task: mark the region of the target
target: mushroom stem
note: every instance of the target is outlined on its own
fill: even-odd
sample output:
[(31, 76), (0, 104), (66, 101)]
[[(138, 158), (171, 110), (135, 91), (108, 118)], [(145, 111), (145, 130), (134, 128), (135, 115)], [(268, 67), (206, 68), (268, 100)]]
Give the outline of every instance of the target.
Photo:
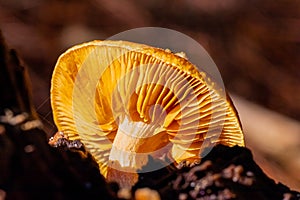
[[(139, 146), (143, 139), (142, 138), (138, 139), (126, 133), (119, 129), (114, 140), (111, 151), (110, 152), (109, 160), (111, 164), (114, 162), (118, 162), (118, 165), (122, 168), (127, 171), (129, 170), (132, 172), (136, 172), (136, 170), (140, 168), (145, 164), (147, 163), (147, 154), (145, 153), (139, 153), (138, 150)], [(112, 167), (114, 166), (109, 166)]]
[[(167, 144), (169, 141), (166, 137), (166, 135), (159, 126), (153, 127), (153, 124), (148, 124), (144, 122), (138, 121), (130, 121), (125, 117), (121, 124), (119, 124), (119, 128), (116, 135), (111, 148), (108, 165), (108, 174), (107, 176), (108, 180), (111, 180), (119, 182), (120, 176), (121, 174), (123, 179), (127, 179), (131, 182), (130, 174), (136, 174), (142, 167), (148, 163), (148, 156), (156, 157), (160, 156), (168, 151)], [(124, 185), (128, 186), (128, 183)]]
[(154, 138), (152, 137), (158, 134), (159, 128), (149, 124), (139, 121), (132, 121), (125, 117), (119, 125), (117, 133), (113, 142), (112, 147), (109, 158), (109, 160), (111, 163), (115, 161), (119, 162), (120, 167), (125, 168), (132, 168), (133, 172), (135, 172), (147, 163), (149, 154), (156, 150), (156, 145), (149, 146), (145, 146), (145, 144), (149, 138)]

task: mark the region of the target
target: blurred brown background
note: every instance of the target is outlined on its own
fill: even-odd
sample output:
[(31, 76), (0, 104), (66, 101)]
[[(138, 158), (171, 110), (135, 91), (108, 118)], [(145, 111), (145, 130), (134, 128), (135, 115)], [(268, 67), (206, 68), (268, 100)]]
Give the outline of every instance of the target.
[[(294, 189), (300, 190), (300, 124), (300, 69), (300, 1), (294, 0), (280, 0), (276, 1), (266, 0), (218, 0), (214, 1), (204, 0), (200, 1), (184, 0), (126, 0), (120, 1), (114, 0), (0, 0), (0, 27), (9, 46), (17, 50), (28, 66), (32, 82), (34, 103), (49, 135), (55, 133), (55, 127), (52, 121), (49, 97), (49, 92), (52, 70), (59, 55), (72, 45), (95, 39), (104, 39), (120, 32), (133, 28), (148, 26), (156, 26), (174, 29), (190, 36), (204, 46), (216, 63), (223, 77), (225, 85), (230, 92), (240, 96), (234, 99), (240, 112), (246, 135), (247, 146), (252, 149), (257, 161), (271, 177), (286, 184)], [(254, 105), (248, 101), (254, 102), (260, 106)]]

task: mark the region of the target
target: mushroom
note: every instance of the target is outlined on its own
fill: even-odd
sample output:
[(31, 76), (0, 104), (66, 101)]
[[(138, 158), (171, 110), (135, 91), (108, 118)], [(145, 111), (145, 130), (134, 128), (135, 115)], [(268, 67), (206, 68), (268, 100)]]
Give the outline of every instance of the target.
[[(165, 156), (172, 162), (178, 163), (184, 160), (194, 161), (201, 159), (200, 154), (208, 147), (212, 147), (216, 144), (235, 145), (244, 146), (244, 140), (239, 118), (229, 97), (204, 71), (200, 71), (183, 56), (177, 55), (165, 50), (131, 42), (121, 41), (92, 41), (71, 48), (61, 55), (58, 60), (53, 73), (51, 85), (51, 103), (55, 123), (60, 131), (67, 135), (69, 139), (80, 139), (98, 163), (102, 174), (110, 180), (118, 181), (127, 186), (133, 184), (136, 180), (136, 171), (141, 169), (148, 161), (149, 154), (155, 158)], [(130, 174), (120, 182), (120, 174)]]

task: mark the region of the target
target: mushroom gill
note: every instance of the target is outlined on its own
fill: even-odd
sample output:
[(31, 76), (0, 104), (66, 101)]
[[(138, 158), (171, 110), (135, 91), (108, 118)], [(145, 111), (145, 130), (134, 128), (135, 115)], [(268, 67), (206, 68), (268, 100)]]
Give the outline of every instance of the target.
[(211, 147), (218, 143), (230, 146), (237, 145), (244, 146), (243, 135), (238, 117), (234, 107), (228, 96), (203, 71), (199, 71), (194, 65), (184, 58), (164, 50), (140, 44), (122, 41), (93, 41), (72, 47), (59, 57), (53, 73), (51, 88), (51, 103), (55, 122), (59, 130), (64, 132), (70, 139), (80, 139), (99, 164), (101, 172), (104, 176), (109, 176), (110, 169), (131, 173), (135, 172), (148, 162), (148, 155), (155, 157), (168, 156), (170, 160), (178, 163), (183, 160), (199, 160), (201, 152), (207, 147)]

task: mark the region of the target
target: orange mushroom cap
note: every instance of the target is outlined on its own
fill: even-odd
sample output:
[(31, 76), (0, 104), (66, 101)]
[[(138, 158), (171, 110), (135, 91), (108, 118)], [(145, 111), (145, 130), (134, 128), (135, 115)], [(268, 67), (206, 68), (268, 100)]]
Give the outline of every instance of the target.
[(200, 153), (207, 147), (211, 147), (219, 143), (231, 146), (235, 145), (244, 146), (244, 139), (238, 116), (232, 103), (224, 91), (203, 72), (199, 70), (183, 56), (174, 54), (169, 51), (140, 44), (122, 41), (92, 41), (71, 48), (61, 55), (58, 60), (53, 73), (51, 87), (51, 103), (53, 111), (54, 120), (59, 130), (64, 132), (70, 139), (80, 139), (97, 161), (103, 175), (107, 175), (108, 165), (133, 172), (146, 164), (148, 155), (158, 157), (167, 154), (175, 163), (186, 159), (191, 160), (200, 159)]

